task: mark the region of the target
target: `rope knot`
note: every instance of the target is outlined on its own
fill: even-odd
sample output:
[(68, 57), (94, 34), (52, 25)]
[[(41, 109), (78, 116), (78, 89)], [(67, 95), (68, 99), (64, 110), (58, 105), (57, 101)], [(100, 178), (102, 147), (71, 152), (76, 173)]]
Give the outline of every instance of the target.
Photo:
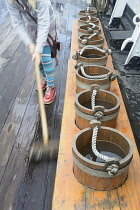
[(104, 113), (102, 111), (98, 111), (94, 113), (94, 118), (97, 120), (99, 120), (103, 119), (104, 115)]
[(106, 169), (106, 170), (110, 176), (112, 176), (116, 175), (119, 169), (119, 166), (116, 164), (113, 164), (109, 165)]

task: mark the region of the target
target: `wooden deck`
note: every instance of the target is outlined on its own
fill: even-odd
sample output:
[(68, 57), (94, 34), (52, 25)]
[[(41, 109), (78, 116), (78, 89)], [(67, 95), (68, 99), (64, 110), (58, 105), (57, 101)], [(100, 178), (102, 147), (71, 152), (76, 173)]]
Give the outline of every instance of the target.
[[(112, 190), (108, 191), (96, 191), (84, 186), (78, 182), (73, 173), (72, 145), (73, 138), (75, 134), (79, 131), (75, 124), (75, 112), (74, 107), (76, 83), (75, 71), (74, 67), (75, 61), (71, 59), (72, 54), (75, 54), (75, 51), (78, 50), (78, 36), (77, 29), (78, 25), (76, 20), (73, 24), (73, 29), (71, 51), (70, 59), (68, 65), (68, 71), (66, 88), (64, 108), (61, 132), (60, 144), (58, 160), (56, 174), (52, 209), (55, 210), (61, 209), (62, 210), (83, 210), (100, 209), (98, 210), (113, 209), (115, 210), (120, 209), (135, 210), (140, 208), (140, 190), (139, 186), (140, 180), (140, 165), (139, 156), (129, 121), (123, 101), (117, 80), (112, 82), (111, 89), (112, 92), (119, 96), (121, 102), (121, 106), (118, 118), (118, 123), (116, 128), (130, 138), (133, 143), (134, 149), (133, 155), (133, 159), (130, 165), (128, 177), (126, 181), (122, 186), (117, 189)], [(114, 71), (112, 63), (112, 59), (110, 55), (107, 63), (107, 67)], [(106, 42), (104, 47), (108, 47), (107, 46)]]
[[(35, 78), (34, 67), (28, 50), (18, 37), (12, 27), (10, 18), (8, 17), (0, 27), (0, 210), (16, 209), (35, 210), (51, 209), (51, 204), (52, 200), (54, 177), (55, 179), (56, 162), (49, 159), (47, 162), (36, 164), (27, 165), (27, 159), (30, 146), (32, 142), (41, 140), (41, 128), (39, 118), (38, 98), (35, 89), (36, 85)], [(56, 139), (59, 141), (64, 99), (65, 87), (67, 71), (67, 63), (69, 58), (71, 33), (72, 29), (72, 21), (76, 16), (79, 9), (85, 8), (86, 2), (81, 0), (80, 2), (71, 1), (71, 5), (68, 0), (64, 2), (60, 0), (54, 0), (53, 3), (55, 9), (58, 25), (58, 33), (61, 44), (61, 51), (59, 54), (59, 65), (55, 71), (55, 84), (57, 95), (53, 104), (46, 106), (46, 110), (48, 121), (50, 140)]]

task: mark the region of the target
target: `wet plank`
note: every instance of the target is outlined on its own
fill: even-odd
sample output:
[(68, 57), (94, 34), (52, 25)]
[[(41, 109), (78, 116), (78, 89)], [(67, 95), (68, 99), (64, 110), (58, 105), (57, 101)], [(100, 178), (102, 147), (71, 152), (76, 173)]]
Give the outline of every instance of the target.
[[(15, 100), (14, 104), (10, 113), (7, 119), (0, 135), (0, 140), (1, 138), (0, 145), (0, 165), (1, 167), (5, 167), (5, 171), (9, 161), (11, 153), (16, 142), (17, 137), (19, 134), (20, 128), (22, 124), (23, 120), (28, 104), (29, 100), (30, 100), (30, 96), (32, 92), (32, 88), (31, 88), (33, 84), (32, 84), (35, 80), (32, 73), (33, 69), (32, 68), (28, 68), (26, 75), (27, 75), (23, 81), (23, 83), (20, 88)], [(2, 182), (5, 175), (1, 173), (0, 181), (1, 185), (0, 187), (2, 186)], [(20, 142), (18, 142), (18, 146), (19, 146), (23, 147), (20, 144)], [(26, 119), (28, 120), (27, 117), (26, 115)]]
[[(26, 49), (24, 49), (24, 51), (19, 52), (19, 54), (17, 53), (14, 58), (11, 62), (7, 69), (5, 69), (5, 70), (7, 74), (3, 74), (1, 78), (0, 76), (1, 84), (1, 91), (0, 89), (1, 95), (1, 99), (0, 108), (2, 111), (0, 114), (0, 131), (1, 131), (6, 119), (7, 119), (9, 113), (17, 95), (20, 87), (21, 86), (27, 70), (27, 66), (29, 62), (30, 58), (30, 56)], [(16, 61), (13, 66), (12, 63), (13, 62), (18, 59), (19, 59), (17, 63)], [(11, 66), (11, 64), (12, 65), (12, 69)]]
[(7, 18), (5, 22), (3, 22), (5, 23), (0, 26), (0, 46), (2, 44), (7, 37), (12, 31), (13, 27), (12, 27), (10, 18)]
[(18, 36), (16, 32), (14, 31), (16, 30), (10, 30), (11, 25), (9, 24), (8, 28), (6, 30), (10, 31), (10, 32), (7, 37), (4, 38), (0, 46), (0, 76), (2, 72), (8, 64), (11, 59), (16, 51), (21, 42), (21, 41)]
[(27, 107), (25, 112), (24, 117), (17, 135), (17, 137), (15, 140), (15, 142), (8, 161), (2, 181), (0, 187), (0, 191), (1, 195), (0, 200), (2, 209), (8, 209), (12, 208), (13, 209), (15, 205), (14, 205), (16, 197), (18, 193), (22, 180), (24, 180), (23, 183), (22, 184), (26, 182), (26, 180), (24, 179), (24, 175), (26, 171), (27, 167), (27, 160), (26, 160), (30, 145), (34, 137), (35, 129), (36, 129), (35, 125), (38, 118), (38, 103), (36, 99), (35, 85), (33, 88), (33, 91), (31, 87), (31, 94), (28, 104), (27, 102)]
[[(75, 125), (74, 121), (75, 115), (74, 110), (75, 88), (76, 84), (75, 77), (75, 71), (74, 66), (75, 62), (70, 58), (68, 69), (68, 74), (66, 87), (65, 98), (65, 102), (63, 116), (61, 134), (60, 144), (55, 184), (52, 210), (63, 209), (79, 209), (77, 210), (86, 209), (136, 209), (140, 207), (139, 198), (140, 190), (138, 186), (140, 181), (140, 173), (139, 169), (140, 164), (139, 160), (139, 156), (133, 135), (127, 115), (121, 94), (118, 84), (117, 80), (112, 83), (111, 87), (111, 91), (118, 95), (121, 101), (121, 107), (120, 112), (118, 118), (118, 123), (116, 128), (122, 132), (132, 140), (134, 148), (133, 159), (130, 166), (128, 177), (125, 183), (119, 188), (114, 190), (101, 192), (102, 191), (95, 191), (84, 186), (77, 181), (73, 174), (73, 167), (72, 152), (71, 150), (72, 146), (72, 142), (74, 135), (78, 132), (78, 128)], [(77, 30), (77, 21), (74, 21), (73, 27), (73, 31), (71, 51), (71, 55), (78, 49)], [(109, 67), (113, 71), (112, 59), (110, 55), (106, 66)], [(132, 189), (137, 189), (133, 192), (132, 194)], [(106, 42), (104, 47), (108, 47), (107, 46)]]

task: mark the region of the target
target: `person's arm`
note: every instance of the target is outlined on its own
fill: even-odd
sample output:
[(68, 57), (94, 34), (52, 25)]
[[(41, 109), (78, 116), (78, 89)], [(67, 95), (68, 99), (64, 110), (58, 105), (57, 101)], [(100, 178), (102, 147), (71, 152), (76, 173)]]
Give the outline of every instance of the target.
[(37, 35), (36, 46), (35, 51), (41, 53), (42, 53), (44, 47), (46, 42), (49, 31), (50, 23), (50, 18), (49, 9), (50, 5), (48, 4), (47, 0), (37, 0)]
[(28, 34), (23, 21), (22, 15), (17, 6), (15, 6), (17, 5), (13, 3), (9, 3), (8, 0), (6, 1), (7, 3), (7, 7), (11, 17), (13, 26), (19, 35), (20, 37), (24, 42), (27, 46), (31, 43), (32, 43), (32, 41), (29, 35)]

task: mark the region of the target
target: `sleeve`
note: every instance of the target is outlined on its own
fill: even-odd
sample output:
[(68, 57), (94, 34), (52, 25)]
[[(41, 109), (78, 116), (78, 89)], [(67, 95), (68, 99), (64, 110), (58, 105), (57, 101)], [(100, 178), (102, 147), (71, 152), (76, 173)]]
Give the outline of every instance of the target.
[(50, 24), (50, 20), (49, 9), (50, 5), (48, 4), (46, 0), (42, 1), (42, 0), (41, 1), (37, 1), (37, 34), (36, 47), (35, 51), (42, 53), (43, 49), (43, 48), (45, 45), (49, 31)]
[(10, 3), (7, 1), (6, 0), (7, 4), (7, 7), (12, 20), (12, 23), (14, 28), (17, 32), (21, 39), (24, 41), (25, 45), (27, 45), (32, 42), (32, 41), (29, 35), (28, 34), (28, 33), (25, 26), (21, 12), (14, 3)]

